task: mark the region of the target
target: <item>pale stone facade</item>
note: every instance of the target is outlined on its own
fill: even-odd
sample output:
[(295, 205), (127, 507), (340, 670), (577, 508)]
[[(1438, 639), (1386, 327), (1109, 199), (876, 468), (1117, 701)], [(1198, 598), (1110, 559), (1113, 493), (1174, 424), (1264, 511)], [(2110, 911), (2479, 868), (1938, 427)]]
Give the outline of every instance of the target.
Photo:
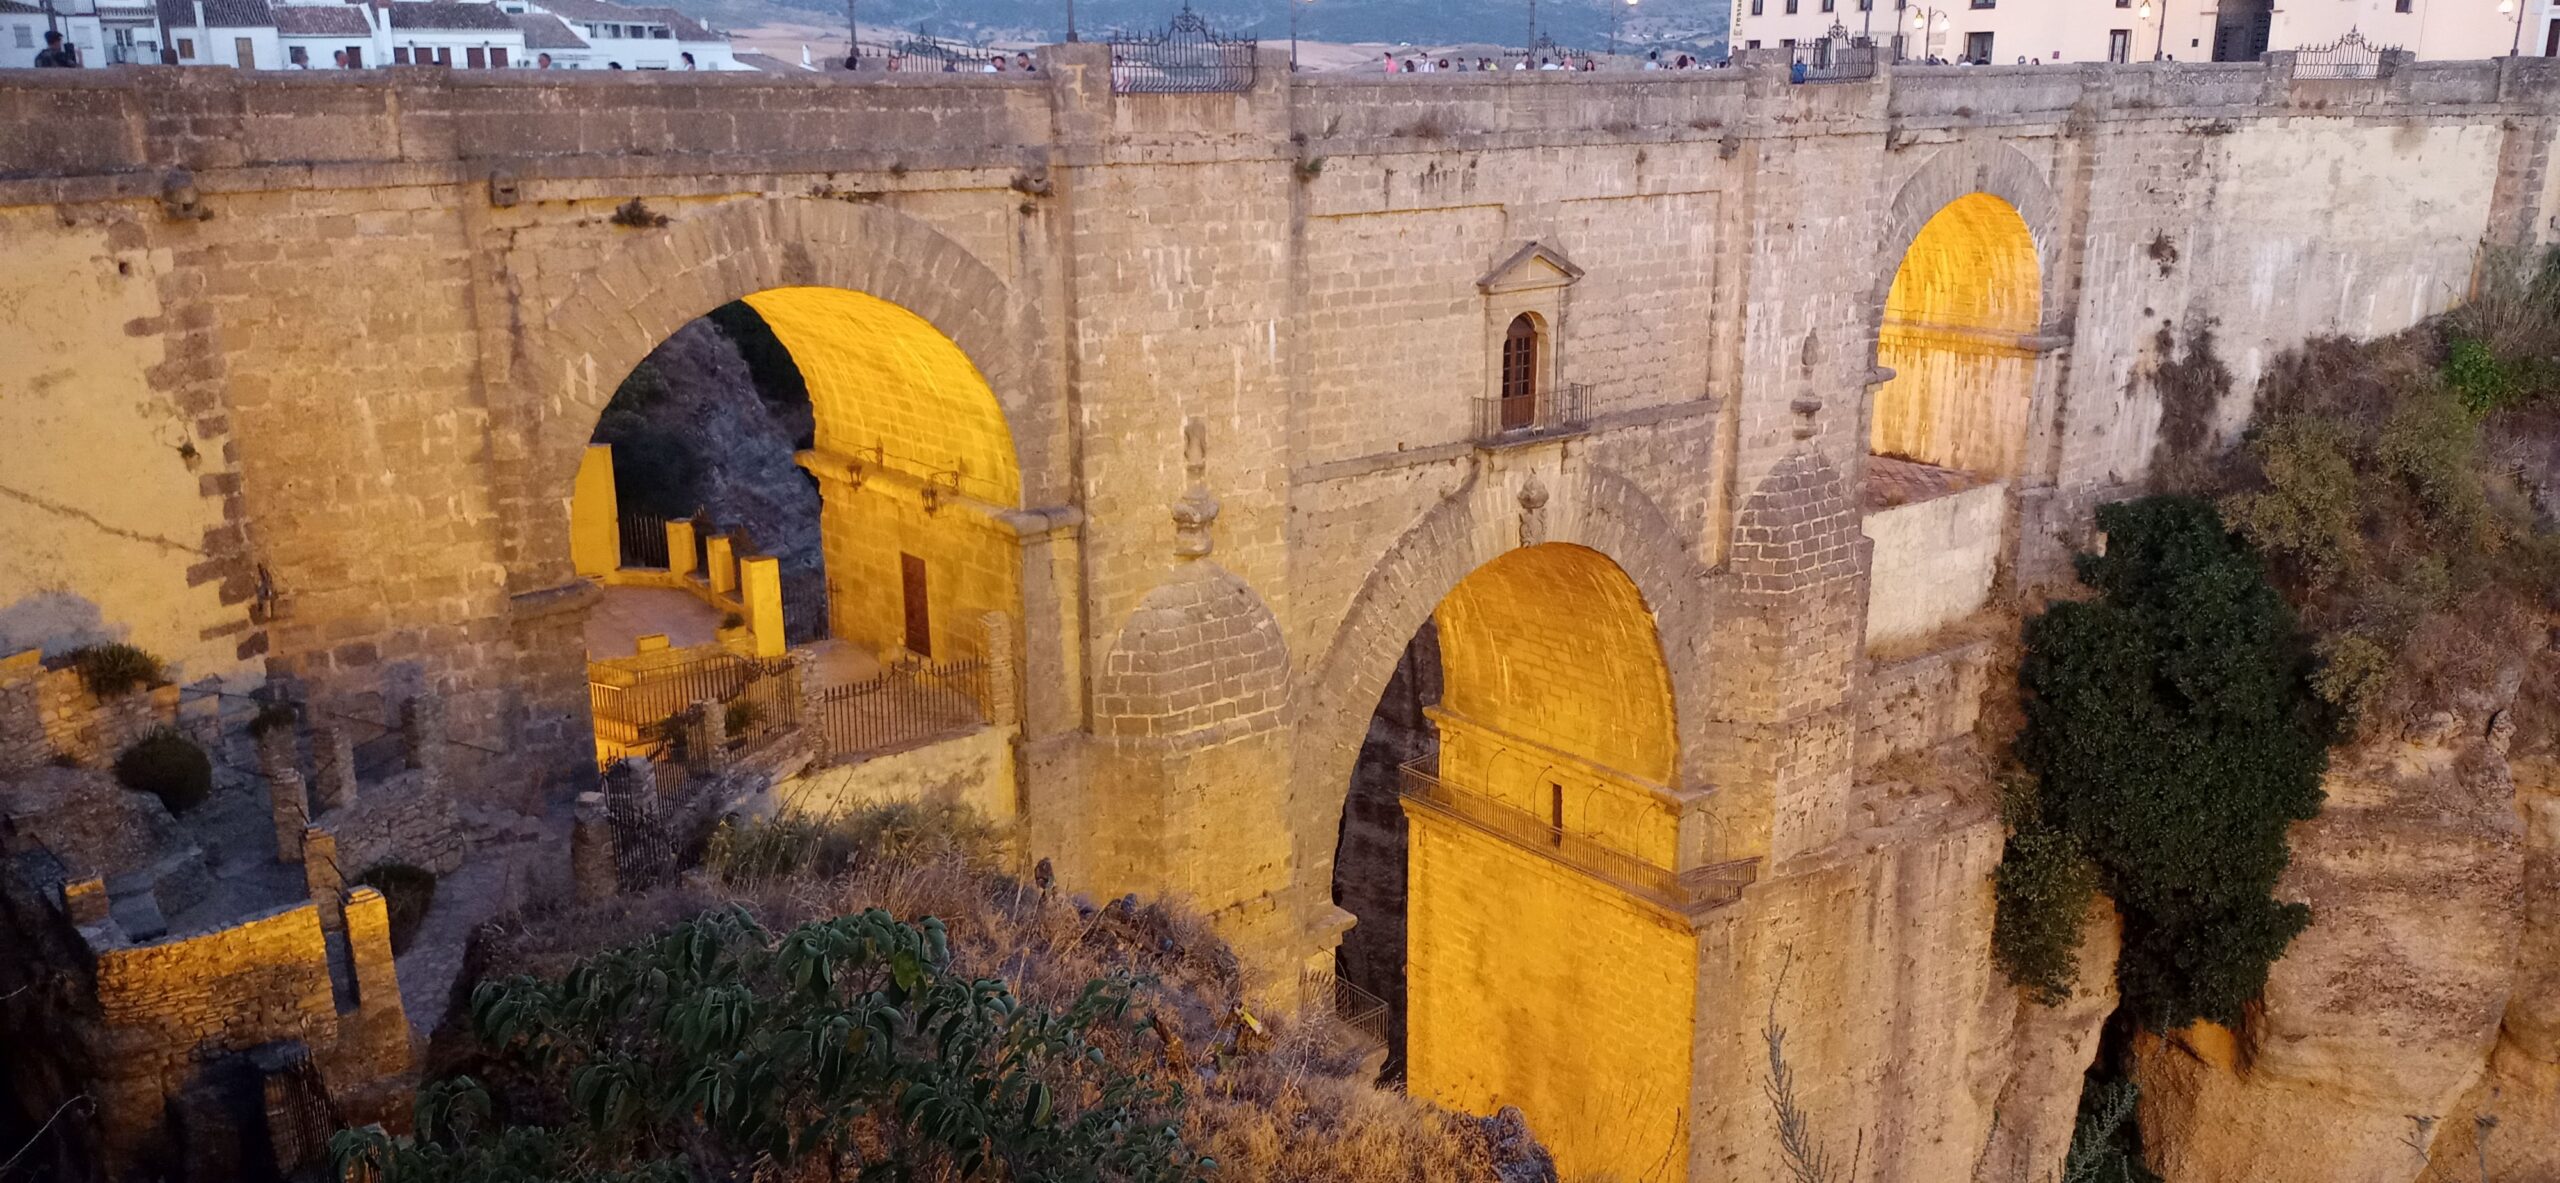
[[(1211, 910), (1264, 981), (1323, 966), (1349, 918), (1330, 901), (1343, 800), (1370, 715), (1409, 641), (1471, 573), (1520, 548), (1566, 543), (1607, 559), (1650, 613), (1666, 696), (1658, 766), (1631, 769), (1668, 821), (1640, 851), (1672, 874), (1758, 860), (1749, 885), (1694, 912), (1619, 904), (1587, 937), (1629, 963), (1603, 1016), (1661, 1055), (1627, 1104), (1666, 1123), (1636, 1147), (1583, 1144), (1583, 1159), (1662, 1179), (1772, 1178), (1761, 1025), (1785, 1023), (1802, 1099), (1840, 1150), (1861, 1135), (1872, 1178), (2035, 1178), (2053, 1169), (2052, 1090), (2018, 1083), (2016, 1048), (2087, 1037), (2027, 1010), (1989, 965), (1990, 874), (2003, 840), (1989, 801), (1880, 794), (1858, 775), (1870, 748), (1914, 749), (1961, 731), (1981, 667), (1956, 654), (1869, 668), (1870, 550), (1860, 503), (1888, 288), (1928, 220), (1971, 193), (2005, 203), (2033, 239), (2038, 320), (2002, 469), (1999, 564), (2018, 585), (2055, 578), (2093, 503), (2142, 479), (2161, 444), (2157, 367), (2212, 345), (2244, 393), (2277, 352), (2316, 333), (2386, 334), (2455, 303), (2487, 246), (2553, 241), (2560, 76), (2539, 63), (2392, 64), (2372, 81), (2296, 81), (2286, 65), (1919, 71), (1854, 84), (1792, 86), (1774, 63), (1699, 74), (1295, 79), (1273, 57), (1243, 95), (1111, 95), (1099, 46), (1067, 46), (1035, 76), (824, 78), (28, 76), (0, 80), (0, 219), (14, 248), (78, 271), (129, 317), (77, 321), (56, 381), (0, 370), (0, 417), (27, 405), (102, 425), (32, 442), (132, 448), (177, 482), (183, 450), (123, 421), (140, 396), (181, 433), (199, 469), (120, 520), (91, 462), (0, 474), (0, 537), (61, 536), (46, 588), (117, 584), (106, 625), (170, 650), (215, 644), (330, 696), (419, 679), (443, 692), (455, 736), (506, 754), (450, 774), (457, 793), (513, 801), (593, 767), (570, 498), (598, 413), (630, 368), (682, 324), (725, 302), (788, 287), (856, 290), (920, 316), (967, 357), (1000, 408), (1019, 484), (957, 511), (1013, 550), (981, 585), (1018, 623), (1018, 752), (1022, 845), (1080, 891), (1177, 890)], [(1432, 1016), (1476, 1027), (1598, 987), (1533, 964), (1594, 955), (1556, 940), (1586, 876), (1539, 895), (1542, 921), (1478, 956), (1441, 959), (1489, 1009)], [(1544, 324), (1546, 381), (1589, 390), (1580, 430), (1493, 449), (1476, 440), (1503, 324), (1526, 309)], [(1415, 875), (1454, 865), (1523, 893), (1573, 871), (1462, 829), (1416, 826)], [(1454, 946), (1470, 919), (1417, 889), (1415, 938)], [(61, 284), (23, 269), (0, 282), (15, 322)], [(1533, 243), (1571, 265), (1532, 285), (1497, 270)], [(1547, 1009), (1488, 1047), (1561, 1039)], [(2247, 419), (2246, 393), (2207, 410), (2225, 433)], [(1435, 1079), (1491, 1081), (1478, 1057)], [(635, 198), (666, 222), (613, 216)]]

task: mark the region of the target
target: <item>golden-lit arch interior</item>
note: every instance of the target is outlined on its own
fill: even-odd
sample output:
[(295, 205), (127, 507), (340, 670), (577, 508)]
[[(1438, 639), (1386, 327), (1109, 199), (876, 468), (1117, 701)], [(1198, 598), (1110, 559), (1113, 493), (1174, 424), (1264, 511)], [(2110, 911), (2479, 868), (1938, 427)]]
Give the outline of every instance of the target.
[(1566, 842), (1665, 870), (1676, 866), (1676, 815), (1666, 802), (1677, 754), (1670, 684), (1652, 616), (1634, 582), (1603, 554), (1575, 545), (1548, 544), (1511, 551), (1469, 575), (1436, 609), (1442, 697), (1428, 710), (1439, 739), (1438, 777), (1449, 798), (1473, 803), (1475, 823), (1408, 806), (1406, 967), (1408, 1086), (1417, 1093), (1473, 1113), (1518, 1104), (1547, 1141), (1565, 1177), (1668, 1179), (1684, 1175), (1696, 943), (1687, 922), (1559, 854)]
[(960, 493), (1008, 509), (1020, 503), (1020, 475), (1011, 438), (997, 397), (962, 349), (928, 321), (898, 304), (861, 292), (838, 288), (796, 287), (767, 290), (745, 298), (793, 355), (811, 396), (818, 452), (879, 462), (921, 480), (957, 480)]
[(2032, 234), (2017, 210), (1999, 197), (1972, 192), (1942, 207), (1924, 226), (1906, 252), (1890, 289), (1879, 339), (1878, 361), (1898, 374), (1874, 396), (1871, 452), (2004, 478), (2016, 474), (2023, 454), (2035, 356), (2027, 341), (2040, 325), (2040, 269)]

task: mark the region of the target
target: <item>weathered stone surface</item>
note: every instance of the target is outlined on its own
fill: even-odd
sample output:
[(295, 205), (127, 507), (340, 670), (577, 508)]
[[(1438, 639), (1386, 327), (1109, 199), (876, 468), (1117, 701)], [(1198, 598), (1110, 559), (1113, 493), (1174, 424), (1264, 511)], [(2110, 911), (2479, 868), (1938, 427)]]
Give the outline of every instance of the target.
[(2342, 756), (2326, 781), (2330, 799), (2319, 818), (2293, 828), (2293, 860), (2277, 895), (2309, 902), (2315, 919), (2271, 971), (2262, 1015), (2244, 1039), (2208, 1026), (2143, 1044), (2138, 1069), (2145, 1148), (2157, 1170), (2180, 1183), (2254, 1180), (2404, 1183), (2423, 1168), (2428, 1139), (2446, 1131), (2412, 1122), (2449, 1113), (2483, 1072), (2516, 981), (2524, 845), (2502, 747), (2467, 727), (2431, 742), (2384, 741)]

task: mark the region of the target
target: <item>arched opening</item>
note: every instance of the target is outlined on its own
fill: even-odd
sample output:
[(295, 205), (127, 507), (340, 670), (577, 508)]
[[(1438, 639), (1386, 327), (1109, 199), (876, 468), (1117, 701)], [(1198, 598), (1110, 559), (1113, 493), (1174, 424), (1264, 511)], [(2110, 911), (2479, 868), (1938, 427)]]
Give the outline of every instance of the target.
[(1878, 361), (1897, 372), (1876, 394), (1870, 428), (1871, 451), (1877, 455), (2000, 479), (2015, 475), (2023, 454), (2035, 356), (2031, 343), (2040, 319), (2040, 271), (2032, 235), (2016, 209), (1998, 197), (1972, 192), (1948, 204), (1929, 219), (1904, 255), (1890, 289), (1879, 336)]
[(1877, 362), (1896, 374), (1873, 395), (1869, 425), (1870, 453), (1863, 492), (1867, 534), (1875, 540), (1869, 622), (1871, 644), (1921, 635), (1976, 611), (1988, 597), (2005, 512), (2006, 482), (2019, 475), (2025, 458), (2041, 313), (2041, 272), (2033, 236), (2018, 210), (2002, 198), (1974, 191), (1949, 202), (1928, 219), (1905, 252), (1889, 289), (1878, 340)]
[(1534, 314), (1521, 313), (1511, 321), (1504, 335), (1501, 359), (1500, 426), (1505, 432), (1525, 428), (1535, 423), (1539, 388), (1539, 367), (1542, 353), (1540, 327)]
[(604, 600), (588, 619), (589, 676), (600, 758), (687, 748), (667, 735), (667, 721), (705, 699), (725, 704), (724, 734), (794, 723), (812, 726), (825, 753), (846, 759), (918, 741), (984, 715), (992, 631), (1019, 617), (1020, 541), (1002, 514), (1020, 505), (1021, 479), (1003, 409), (980, 371), (954, 341), (912, 310), (858, 290), (786, 286), (754, 293), (680, 329), (639, 365), (605, 409), (572, 498), (572, 548), (579, 572), (603, 587)]
[(1684, 1175), (1697, 940), (1678, 899), (1679, 810), (1670, 787), (1677, 757), (1671, 686), (1651, 612), (1631, 578), (1606, 556), (1578, 545), (1550, 543), (1510, 551), (1472, 572), (1444, 597), (1408, 647), (1380, 702), (1353, 776), (1336, 863), (1336, 901), (1359, 920), (1342, 945), (1342, 979), (1388, 1002), (1389, 1077), (1400, 1074), (1409, 1091), (1473, 1113), (1520, 1106), (1569, 1176), (1672, 1179)]

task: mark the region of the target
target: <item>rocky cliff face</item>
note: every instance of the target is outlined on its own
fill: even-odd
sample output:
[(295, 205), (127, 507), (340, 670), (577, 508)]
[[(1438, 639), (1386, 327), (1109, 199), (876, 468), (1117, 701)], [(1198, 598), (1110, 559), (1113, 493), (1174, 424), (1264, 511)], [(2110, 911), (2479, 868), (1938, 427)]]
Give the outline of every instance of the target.
[(738, 539), (737, 554), (768, 554), (780, 560), (787, 634), (796, 644), (825, 634), (826, 592), (819, 528), (820, 497), (814, 481), (794, 461), (796, 447), (813, 429), (807, 404), (777, 413), (760, 399), (744, 358), (729, 338), (707, 319), (696, 319), (652, 352), (648, 362), (664, 380), (668, 395), (651, 412), (659, 424), (680, 429), (699, 462), (701, 508), (710, 520), (710, 533), (727, 533)]
[(2548, 758), (2512, 756), (2516, 677), (2475, 695), (2464, 710), (2442, 712), (2335, 756), (2323, 815), (2294, 829), (2292, 864), (2278, 895), (2311, 903), (2315, 921), (2273, 968), (2261, 1010), (2243, 1032), (2203, 1025), (2137, 1046), (2143, 1136), (2151, 1163), (2171, 1183), (2546, 1179), (2560, 1166), (2560, 820)]

